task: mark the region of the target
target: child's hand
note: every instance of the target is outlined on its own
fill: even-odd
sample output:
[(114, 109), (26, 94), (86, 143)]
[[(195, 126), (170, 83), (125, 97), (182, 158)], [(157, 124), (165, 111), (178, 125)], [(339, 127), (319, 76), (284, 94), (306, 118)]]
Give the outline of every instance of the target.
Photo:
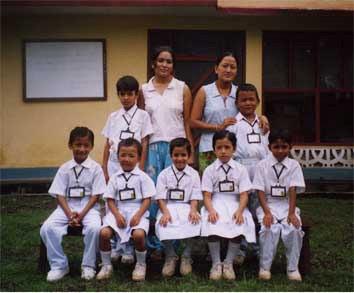
[(210, 211), (209, 210), (208, 221), (214, 224), (215, 223), (216, 223), (219, 218), (218, 213), (217, 214), (216, 210), (212, 209), (214, 210)]
[(137, 214), (136, 214), (131, 218), (130, 223), (130, 227), (132, 227), (137, 226), (140, 222), (141, 217)]
[(270, 228), (270, 227), (273, 223), (273, 217), (271, 213), (266, 213), (264, 216), (263, 220), (263, 224), (266, 228)]
[(166, 227), (169, 221), (170, 222), (172, 223), (172, 218), (169, 212), (165, 212), (165, 214), (164, 212), (159, 222), (160, 225), (164, 227)]
[(119, 214), (114, 218), (116, 218), (116, 222), (119, 228), (121, 228), (121, 229), (126, 227), (126, 221), (122, 214), (121, 213), (117, 213)]
[(296, 215), (294, 214), (289, 214), (288, 217), (288, 222), (289, 224), (293, 224), (297, 230), (300, 226), (300, 222)]
[(220, 126), (221, 129), (218, 130), (224, 130), (229, 126), (234, 124), (238, 121), (233, 117), (227, 117), (229, 118), (225, 118), (223, 122)]
[(233, 220), (234, 219), (236, 224), (240, 224), (239, 225), (244, 223), (243, 212), (244, 211), (240, 211), (242, 210), (237, 209), (233, 216)]
[(201, 218), (200, 214), (197, 212), (199, 211), (191, 210), (189, 214), (189, 218), (188, 216), (189, 221), (193, 224), (198, 224)]

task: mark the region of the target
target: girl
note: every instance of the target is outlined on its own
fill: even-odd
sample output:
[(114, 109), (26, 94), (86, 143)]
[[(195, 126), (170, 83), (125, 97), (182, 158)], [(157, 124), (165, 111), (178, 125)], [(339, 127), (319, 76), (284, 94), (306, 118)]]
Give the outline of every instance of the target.
[(202, 200), (202, 195), (200, 185), (200, 178), (198, 172), (187, 164), (188, 160), (191, 155), (191, 146), (189, 142), (186, 138), (176, 138), (171, 141), (170, 146), (170, 153), (173, 163), (173, 165), (163, 170), (160, 174), (157, 180), (157, 198), (160, 209), (157, 216), (156, 229), (157, 237), (164, 243), (165, 261), (162, 271), (163, 277), (170, 277), (174, 274), (177, 260), (177, 256), (173, 246), (172, 240), (181, 239), (185, 239), (186, 246), (182, 254), (180, 269), (181, 275), (186, 275), (192, 272), (192, 266), (191, 253), (192, 247), (191, 238), (199, 236), (201, 227), (200, 218), (198, 211), (198, 200)]
[[(255, 227), (251, 213), (247, 210), (248, 192), (252, 187), (246, 168), (232, 159), (233, 154), (236, 149), (236, 139), (233, 133), (226, 131), (215, 132), (212, 141), (213, 147), (217, 160), (205, 169), (202, 179), (202, 189), (204, 201), (204, 206), (201, 211), (202, 221), (202, 226), (201, 235), (208, 237), (208, 244), (210, 253), (212, 260), (212, 266), (209, 278), (213, 280), (218, 280), (222, 277), (228, 280), (234, 280), (236, 277), (233, 268), (233, 262), (241, 241), (244, 236), (248, 242), (255, 242)], [(227, 254), (223, 263), (221, 262), (220, 251), (220, 242), (221, 238), (229, 239)]]

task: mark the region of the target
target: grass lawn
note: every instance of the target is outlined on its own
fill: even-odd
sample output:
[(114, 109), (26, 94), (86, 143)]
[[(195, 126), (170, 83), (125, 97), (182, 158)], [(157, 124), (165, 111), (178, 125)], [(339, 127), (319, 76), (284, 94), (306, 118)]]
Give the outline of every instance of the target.
[(287, 280), (285, 272), (285, 258), (283, 254), (278, 254), (273, 264), (272, 271), (272, 280), (268, 282), (257, 281), (258, 266), (256, 261), (247, 261), (241, 268), (237, 268), (237, 281), (230, 282), (226, 281), (213, 282), (208, 280), (208, 272), (210, 264), (203, 262), (194, 264), (194, 271), (192, 276), (182, 278), (179, 275), (165, 281), (161, 277), (161, 263), (156, 263), (148, 267), (147, 281), (143, 283), (135, 283), (130, 280), (132, 266), (115, 265), (114, 277), (108, 281), (97, 282), (96, 280), (88, 282), (81, 280), (80, 273), (81, 254), (83, 246), (80, 237), (70, 237), (64, 238), (64, 248), (69, 258), (71, 273), (60, 282), (52, 284), (46, 282), (46, 274), (37, 272), (37, 264), (39, 252), (39, 225), (54, 210), (55, 202), (48, 196), (1, 196), (1, 246), (0, 291), (7, 291), (350, 291), (354, 291), (353, 270), (353, 202), (351, 198), (346, 199), (324, 198), (315, 197), (298, 199), (298, 204), (306, 218), (310, 219), (312, 226), (310, 242), (312, 255), (312, 273), (304, 277), (303, 283), (291, 283)]

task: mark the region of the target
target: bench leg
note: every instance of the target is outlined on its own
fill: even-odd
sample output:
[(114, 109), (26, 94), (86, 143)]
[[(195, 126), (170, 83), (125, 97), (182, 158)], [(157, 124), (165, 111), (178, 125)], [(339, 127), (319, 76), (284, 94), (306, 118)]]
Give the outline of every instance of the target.
[(310, 231), (307, 226), (305, 229), (303, 229), (305, 233), (303, 240), (303, 244), (300, 255), (299, 266), (299, 270), (301, 274), (305, 275), (310, 273), (311, 271), (311, 260), (310, 243), (309, 238), (310, 240)]
[(39, 254), (38, 267), (38, 271), (40, 271), (42, 273), (47, 273), (49, 268), (47, 256), (47, 250), (45, 245), (42, 239), (40, 239), (40, 249)]

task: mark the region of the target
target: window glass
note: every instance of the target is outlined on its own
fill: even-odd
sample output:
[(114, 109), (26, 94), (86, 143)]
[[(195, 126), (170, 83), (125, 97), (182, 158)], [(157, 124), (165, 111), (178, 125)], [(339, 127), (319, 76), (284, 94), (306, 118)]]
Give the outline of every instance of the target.
[(349, 37), (345, 38), (344, 43), (344, 87), (347, 88), (354, 88), (353, 69), (354, 66), (353, 61), (353, 37), (352, 35)]
[(320, 83), (320, 87), (328, 89), (339, 88), (341, 87), (340, 78), (341, 78), (340, 74), (341, 64), (341, 41), (333, 37), (328, 37), (326, 38), (322, 37), (319, 42), (319, 67)]
[(294, 45), (294, 68), (293, 83), (293, 87), (298, 88), (315, 88), (315, 66), (314, 51), (314, 47), (312, 42), (301, 42), (303, 43), (298, 43)]

